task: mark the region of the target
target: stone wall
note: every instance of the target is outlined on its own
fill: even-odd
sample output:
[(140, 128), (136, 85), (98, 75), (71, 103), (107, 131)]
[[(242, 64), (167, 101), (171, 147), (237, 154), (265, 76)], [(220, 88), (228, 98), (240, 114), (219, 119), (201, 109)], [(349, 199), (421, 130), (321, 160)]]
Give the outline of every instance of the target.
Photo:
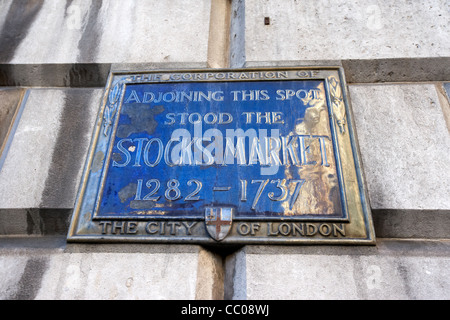
[[(409, 1), (310, 0), (306, 1), (206, 0), (163, 1), (117, 0), (5, 0), (0, 5), (0, 299), (450, 299), (450, 155), (450, 10), (447, 0)], [(376, 247), (320, 246), (250, 246), (223, 249), (186, 245), (95, 245), (67, 244), (65, 238), (104, 86), (110, 70), (136, 70), (284, 66), (304, 66), (335, 65), (344, 67), (377, 237)]]

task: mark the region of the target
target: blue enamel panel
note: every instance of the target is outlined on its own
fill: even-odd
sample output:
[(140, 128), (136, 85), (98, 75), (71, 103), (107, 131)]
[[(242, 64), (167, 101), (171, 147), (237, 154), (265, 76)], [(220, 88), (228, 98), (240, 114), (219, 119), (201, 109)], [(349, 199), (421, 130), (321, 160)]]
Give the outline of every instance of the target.
[(133, 219), (172, 218), (203, 219), (206, 207), (235, 207), (235, 219), (268, 219), (272, 218), (299, 219), (346, 219), (346, 211), (342, 177), (335, 136), (338, 128), (332, 118), (332, 107), (325, 80), (293, 80), (289, 81), (220, 82), (187, 82), (126, 85), (114, 125), (111, 147), (107, 155), (94, 215), (96, 219), (126, 218)]

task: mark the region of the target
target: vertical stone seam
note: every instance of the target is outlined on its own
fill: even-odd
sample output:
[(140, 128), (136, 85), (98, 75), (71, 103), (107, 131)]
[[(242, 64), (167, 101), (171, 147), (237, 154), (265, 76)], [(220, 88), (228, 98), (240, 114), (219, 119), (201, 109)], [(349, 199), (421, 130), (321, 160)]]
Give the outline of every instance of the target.
[(246, 300), (248, 295), (247, 290), (247, 265), (246, 263), (247, 247), (243, 247), (225, 257), (225, 267), (224, 300)]
[(224, 289), (224, 299), (227, 300), (232, 300), (234, 296), (235, 291), (234, 288), (234, 281), (236, 274), (236, 254), (231, 254), (225, 258), (225, 268)]
[(232, 299), (237, 300), (244, 300), (248, 299), (247, 284), (247, 255), (246, 246), (244, 248), (233, 254), (237, 257), (235, 257), (235, 269), (233, 275), (232, 283), (233, 289), (233, 294)]
[(230, 0), (211, 0), (210, 20), (209, 31), (208, 47), (207, 64), (208, 68), (227, 68), (230, 64), (229, 59), (230, 41), (230, 37), (229, 33), (230, 27), (231, 4)]
[(230, 68), (240, 68), (244, 67), (246, 62), (245, 41), (245, 0), (232, 0), (231, 6), (230, 29)]
[(199, 255), (198, 261), (195, 297), (196, 300), (224, 300), (224, 272), (223, 261), (221, 256), (206, 249), (200, 247), (198, 255)]

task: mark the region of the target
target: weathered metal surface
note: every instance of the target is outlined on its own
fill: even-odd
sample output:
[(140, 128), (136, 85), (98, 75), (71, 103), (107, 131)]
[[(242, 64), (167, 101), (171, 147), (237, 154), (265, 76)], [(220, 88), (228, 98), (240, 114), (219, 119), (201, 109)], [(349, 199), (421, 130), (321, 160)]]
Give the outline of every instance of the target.
[(374, 243), (374, 236), (369, 208), (367, 204), (342, 71), (338, 68), (291, 68), (287, 69), (261, 69), (158, 71), (135, 74), (121, 73), (111, 74), (100, 111), (76, 205), (68, 239), (74, 241), (125, 241), (219, 243)]

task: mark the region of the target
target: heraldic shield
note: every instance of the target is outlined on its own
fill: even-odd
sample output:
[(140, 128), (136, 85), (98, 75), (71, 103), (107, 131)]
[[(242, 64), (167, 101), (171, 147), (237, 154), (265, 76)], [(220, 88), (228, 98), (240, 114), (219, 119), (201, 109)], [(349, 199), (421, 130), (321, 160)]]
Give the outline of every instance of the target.
[(221, 241), (227, 236), (231, 229), (232, 224), (233, 214), (234, 208), (224, 207), (207, 207), (205, 210), (205, 222), (206, 228), (210, 236), (217, 241)]

